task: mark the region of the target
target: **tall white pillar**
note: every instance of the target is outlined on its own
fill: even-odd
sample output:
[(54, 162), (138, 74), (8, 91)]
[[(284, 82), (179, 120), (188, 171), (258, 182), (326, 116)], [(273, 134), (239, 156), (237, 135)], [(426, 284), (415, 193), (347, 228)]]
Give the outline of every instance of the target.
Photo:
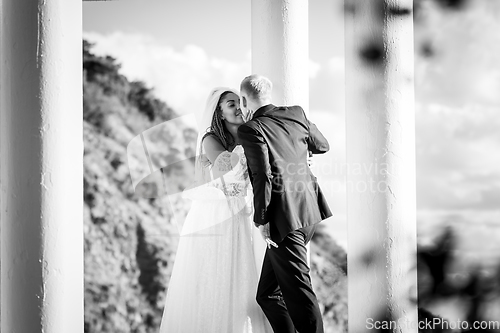
[[(309, 73), (308, 69), (309, 61), (308, 34), (308, 0), (251, 0), (251, 39), (252, 73), (267, 76), (273, 83), (273, 104), (278, 105), (301, 105), (308, 115), (309, 109)], [(265, 250), (265, 243), (257, 241), (255, 249), (259, 271), (261, 266)], [(255, 227), (254, 238), (260, 240), (261, 236)]]
[(81, 0), (1, 0), (0, 55), (1, 66), (0, 97), (0, 145), (1, 163), (0, 167), (1, 235), (1, 332), (43, 332), (58, 333), (83, 332), (83, 202), (82, 69)]
[(309, 99), (309, 77), (308, 66), (309, 62), (308, 35), (308, 0), (251, 0), (251, 22), (252, 72), (266, 76), (273, 82), (273, 102), (277, 105), (301, 105), (308, 113)]
[(345, 0), (346, 85), (347, 181), (348, 267), (348, 280), (349, 332), (367, 332), (382, 320), (394, 320), (400, 324), (398, 332), (417, 332), (416, 279), (416, 210), (414, 81), (412, 0)]

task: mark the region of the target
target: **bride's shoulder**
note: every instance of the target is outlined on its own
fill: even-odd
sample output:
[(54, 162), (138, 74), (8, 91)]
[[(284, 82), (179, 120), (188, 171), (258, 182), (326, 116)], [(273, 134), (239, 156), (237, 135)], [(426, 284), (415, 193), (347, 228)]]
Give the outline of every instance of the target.
[(218, 146), (222, 147), (222, 144), (218, 137), (214, 134), (209, 132), (210, 133), (205, 134), (205, 135), (202, 139), (202, 143), (205, 149), (213, 146)]
[(208, 135), (206, 136), (205, 136), (202, 143), (203, 145), (203, 149), (206, 155), (210, 161), (212, 163), (216, 163), (215, 162), (219, 155), (220, 155), (226, 151), (226, 150), (221, 143), (218, 138), (214, 135)]

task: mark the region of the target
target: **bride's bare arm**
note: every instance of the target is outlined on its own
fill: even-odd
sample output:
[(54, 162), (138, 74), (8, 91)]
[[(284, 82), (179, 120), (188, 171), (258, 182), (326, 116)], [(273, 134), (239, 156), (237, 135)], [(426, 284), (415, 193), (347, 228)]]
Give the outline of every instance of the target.
[(215, 137), (211, 136), (207, 136), (203, 141), (204, 150), (207, 157), (211, 163), (212, 164), (214, 164), (216, 159), (220, 154), (221, 153), (225, 151), (224, 147), (222, 145)]
[[(226, 150), (222, 145), (215, 137), (211, 136), (207, 136), (203, 141), (204, 150), (206, 156), (212, 165), (215, 165), (218, 156), (222, 153), (226, 151)], [(222, 170), (217, 167), (213, 167), (212, 172), (215, 179), (220, 177), (230, 170)]]

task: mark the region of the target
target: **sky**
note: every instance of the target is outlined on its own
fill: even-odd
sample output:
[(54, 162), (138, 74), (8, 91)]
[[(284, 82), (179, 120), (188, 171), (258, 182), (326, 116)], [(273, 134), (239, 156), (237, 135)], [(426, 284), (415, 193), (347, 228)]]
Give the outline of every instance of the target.
[[(417, 54), (415, 59), (417, 186), (417, 208), (420, 218), (430, 221), (444, 214), (457, 214), (467, 219), (481, 216), (482, 220), (500, 224), (498, 213), (500, 206), (500, 74), (500, 0), (474, 0), (465, 11), (447, 12), (440, 9), (427, 0), (423, 0), (426, 17), (415, 24), (415, 49), (419, 49), (424, 42), (430, 43), (435, 51), (433, 57), (427, 58)], [(130, 79), (144, 81), (155, 90), (156, 95), (180, 113), (196, 112), (203, 109), (208, 92), (215, 86), (226, 86), (238, 88), (242, 77), (251, 74), (250, 25), (250, 0), (154, 0), (142, 1), (123, 0), (119, 1), (83, 1), (83, 24), (84, 38), (96, 43), (94, 53), (114, 55), (122, 65), (121, 72)], [(326, 223), (335, 238), (344, 248), (347, 243), (345, 176), (342, 166), (345, 161), (344, 58), (343, 0), (310, 0), (309, 5), (309, 25), (310, 119), (315, 122), (331, 143), (331, 152), (315, 158), (315, 171), (335, 215)]]

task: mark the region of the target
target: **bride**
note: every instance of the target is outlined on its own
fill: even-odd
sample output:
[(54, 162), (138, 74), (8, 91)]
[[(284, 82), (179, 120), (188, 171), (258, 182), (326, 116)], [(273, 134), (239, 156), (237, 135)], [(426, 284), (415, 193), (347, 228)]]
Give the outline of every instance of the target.
[(195, 175), (196, 185), (184, 191), (183, 196), (193, 201), (183, 226), (173, 269), (167, 292), (166, 301), (159, 333), (262, 333), (271, 332), (271, 328), (255, 299), (258, 277), (253, 248), (252, 231), (252, 191), (248, 175), (246, 159), (242, 147), (238, 142), (237, 129), (245, 120), (239, 105), (239, 98), (237, 92), (228, 88), (216, 88), (210, 93), (202, 119), (198, 141)]

